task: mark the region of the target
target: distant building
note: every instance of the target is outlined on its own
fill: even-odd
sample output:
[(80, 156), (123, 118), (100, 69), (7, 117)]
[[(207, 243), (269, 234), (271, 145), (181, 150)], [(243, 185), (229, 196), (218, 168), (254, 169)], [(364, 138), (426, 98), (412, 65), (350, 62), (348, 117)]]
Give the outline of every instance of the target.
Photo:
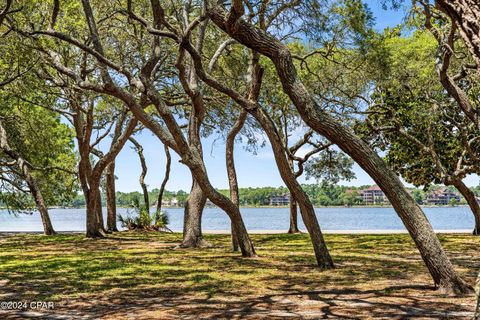
[(178, 206), (178, 201), (175, 197), (173, 198), (166, 200), (168, 199), (163, 199), (162, 202), (162, 206), (167, 206), (167, 207), (171, 206), (173, 207)]
[(442, 188), (432, 192), (431, 194), (427, 195), (426, 199), (426, 203), (432, 205), (448, 205), (452, 199), (456, 200), (457, 203), (460, 202), (460, 196), (456, 193), (452, 191), (451, 191), (447, 188)]
[(289, 194), (285, 194), (283, 195), (273, 195), (269, 197), (268, 201), (268, 205), (273, 206), (282, 206), (289, 205), (290, 201), (290, 196)]
[(387, 200), (383, 191), (376, 185), (375, 185), (360, 191), (360, 196), (363, 201), (363, 203), (368, 205), (377, 204), (384, 204), (388, 201)]

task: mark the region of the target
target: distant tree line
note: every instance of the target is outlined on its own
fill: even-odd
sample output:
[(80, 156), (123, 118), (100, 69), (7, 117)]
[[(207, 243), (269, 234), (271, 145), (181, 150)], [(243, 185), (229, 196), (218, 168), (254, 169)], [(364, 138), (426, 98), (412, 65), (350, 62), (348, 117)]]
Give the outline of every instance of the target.
[[(352, 186), (336, 185), (302, 184), (303, 188), (312, 201), (315, 206), (342, 206), (365, 205), (362, 200), (361, 195), (361, 191), (369, 187), (368, 185), (354, 187)], [(289, 190), (285, 187), (249, 187), (247, 188), (239, 188), (239, 204), (242, 206), (261, 206), (268, 205), (271, 196), (287, 195)], [(116, 191), (116, 204), (121, 207), (130, 207), (135, 201), (135, 199), (142, 199), (143, 195), (140, 191), (126, 192)], [(178, 206), (183, 208), (190, 193), (182, 190), (176, 191), (168, 191), (166, 190), (163, 197), (164, 201), (168, 202), (175, 198)], [(437, 185), (425, 190), (418, 188), (411, 188), (409, 189), (416, 202), (420, 204), (425, 204), (427, 196), (430, 192), (439, 188)], [(71, 207), (85, 207), (85, 199), (82, 194), (78, 194), (75, 198), (57, 204), (60, 206)], [(158, 199), (159, 188), (149, 191), (149, 199)], [(480, 186), (470, 188), (475, 194), (480, 197)], [(219, 192), (226, 195), (229, 193), (229, 189), (220, 189)], [(102, 203), (106, 201), (105, 193), (102, 193)], [(461, 198), (460, 204), (466, 204), (465, 198)], [(157, 205), (154, 200), (149, 204), (152, 206)], [(454, 188), (450, 187), (451, 190), (455, 192)]]

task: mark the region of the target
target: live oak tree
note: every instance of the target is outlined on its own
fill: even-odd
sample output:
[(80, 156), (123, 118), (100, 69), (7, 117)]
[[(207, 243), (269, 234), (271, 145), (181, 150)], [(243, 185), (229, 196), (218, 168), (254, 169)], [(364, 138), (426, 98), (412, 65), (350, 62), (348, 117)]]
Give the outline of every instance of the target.
[(470, 287), (456, 274), (453, 267), (427, 219), (422, 211), (405, 189), (396, 175), (389, 169), (385, 163), (368, 145), (352, 132), (350, 128), (344, 126), (328, 113), (316, 107), (318, 103), (299, 78), (294, 65), (291, 53), (287, 46), (274, 37), (253, 26), (242, 19), (244, 12), (244, 4), (240, 1), (234, 1), (228, 12), (220, 6), (209, 7), (208, 14), (209, 18), (221, 29), (237, 41), (267, 57), (274, 63), (284, 90), (289, 96), (305, 122), (313, 129), (334, 143), (360, 165), (376, 182), (382, 189), (399, 215), (416, 244), (436, 286), (446, 292), (462, 293), (470, 291)]
[[(126, 15), (115, 16), (115, 25), (122, 21), (124, 30), (137, 30), (138, 32), (126, 33), (119, 30), (116, 34), (106, 33), (98, 26), (96, 17), (89, 1), (83, 0), (81, 8), (72, 8), (66, 3), (64, 7), (77, 12), (77, 16), (85, 17), (82, 23), (76, 23), (77, 31), (82, 33), (92, 41), (85, 43), (71, 34), (63, 32), (68, 30), (54, 30), (57, 25), (61, 26), (66, 16), (57, 14), (61, 8), (58, 4), (54, 7), (50, 26), (40, 26), (30, 34), (43, 39), (57, 39), (65, 45), (80, 49), (86, 54), (88, 62), (93, 64), (93, 70), (98, 72), (87, 77), (66, 65), (51, 55), (52, 51), (42, 52), (57, 71), (72, 82), (77, 89), (92, 91), (112, 97), (123, 103), (145, 127), (149, 129), (165, 144), (180, 155), (183, 163), (187, 165), (203, 191), (214, 203), (226, 211), (232, 220), (239, 240), (239, 246), (244, 256), (255, 256), (255, 251), (246, 231), (237, 206), (213, 188), (208, 179), (207, 173), (199, 152), (199, 145), (189, 144), (183, 134), (182, 129), (169, 106), (168, 94), (163, 95), (161, 88), (163, 80), (174, 74), (174, 63), (165, 65), (165, 55), (171, 56), (169, 50), (162, 51), (167, 45), (158, 41), (159, 35), (148, 36), (149, 42), (141, 38), (147, 36), (131, 21), (140, 19), (132, 9), (139, 9), (129, 5), (126, 12), (124, 8), (120, 11)], [(165, 23), (163, 10), (159, 2), (153, 1), (153, 11), (154, 25), (163, 27)], [(118, 8), (106, 7), (98, 3), (99, 12), (108, 13), (112, 10), (119, 14)], [(161, 120), (159, 121), (143, 110), (148, 106), (152, 106)], [(115, 47), (115, 44), (125, 43), (125, 37), (130, 37), (130, 46)], [(101, 25), (110, 25), (111, 19), (101, 20)], [(132, 50), (134, 55), (124, 54)], [(115, 78), (107, 70), (116, 74)], [(187, 29), (189, 26), (179, 26)], [(113, 56), (114, 47), (116, 51)]]
[(73, 151), (72, 132), (66, 125), (61, 123), (58, 115), (47, 110), (55, 98), (49, 94), (37, 91), (39, 82), (35, 75), (38, 65), (35, 61), (27, 61), (19, 57), (31, 54), (31, 49), (22, 46), (20, 39), (7, 32), (8, 28), (2, 24), (7, 15), (19, 10), (12, 7), (10, 0), (0, 14), (0, 30), (2, 34), (0, 48), (0, 166), (0, 198), (3, 204), (11, 211), (22, 211), (29, 210), (35, 207), (39, 211), (45, 234), (50, 235), (55, 233), (48, 212), (48, 206), (59, 205), (71, 198), (75, 192), (74, 173), (73, 166), (75, 159)]
[[(245, 56), (243, 61), (248, 63), (248, 68), (241, 73), (247, 80), (244, 85), (240, 85), (235, 89), (220, 82), (205, 73), (200, 54), (191, 45), (185, 44), (186, 49), (194, 61), (196, 70), (202, 80), (211, 87), (227, 95), (254, 118), (265, 133), (272, 147), (273, 152), (281, 177), (295, 198), (298, 199), (301, 209), (302, 217), (310, 235), (318, 265), (322, 268), (332, 268), (333, 264), (318, 223), (312, 203), (298, 182), (292, 169), (288, 162), (287, 154), (282, 138), (276, 125), (269, 116), (262, 106), (264, 98), (261, 93), (263, 77), (264, 72), (259, 62), (259, 55), (254, 52)], [(232, 65), (241, 64), (242, 61), (230, 63)], [(267, 28), (268, 24), (263, 26)]]
[[(33, 203), (40, 214), (45, 234), (50, 235), (55, 234), (48, 212), (48, 206), (59, 205), (73, 196), (75, 189), (73, 166), (75, 161), (72, 140), (72, 133), (60, 120), (56, 114), (34, 105), (26, 103), (18, 103), (18, 99), (8, 99), (4, 96), (1, 103), (0, 120), (0, 200), (12, 211), (23, 211), (32, 208), (29, 199), (33, 199)], [(22, 193), (31, 195), (25, 198)]]
[[(243, 256), (255, 256), (255, 251), (247, 233), (237, 205), (217, 191), (211, 184), (202, 158), (201, 145), (192, 143), (185, 135), (174, 106), (172, 94), (181, 85), (185, 92), (189, 90), (181, 82), (183, 63), (190, 65), (190, 58), (196, 75), (204, 84), (224, 94), (254, 117), (266, 133), (274, 151), (275, 159), (282, 177), (303, 208), (302, 213), (314, 245), (317, 262), (324, 268), (333, 267), (310, 201), (293, 175), (286, 156), (284, 146), (274, 123), (262, 106), (261, 93), (264, 56), (273, 63), (283, 90), (297, 110), (303, 121), (316, 132), (335, 144), (361, 166), (383, 190), (399, 215), (416, 244), (436, 286), (447, 292), (463, 293), (469, 291), (469, 287), (455, 272), (423, 212), (406, 191), (398, 178), (372, 149), (351, 130), (349, 123), (344, 121), (330, 108), (324, 108), (313, 86), (298, 73), (291, 50), (286, 44), (298, 25), (317, 48), (331, 58), (329, 47), (322, 40), (322, 36), (347, 35), (348, 40), (354, 40), (361, 28), (366, 16), (360, 1), (348, 1), (332, 10), (329, 6), (313, 1), (299, 1), (272, 3), (264, 0), (254, 4), (248, 1), (234, 0), (231, 5), (207, 3), (192, 8), (186, 20), (181, 17), (182, 7), (174, 1), (163, 7), (161, 1), (116, 3), (82, 0), (81, 7), (70, 1), (55, 1), (53, 6), (33, 1), (25, 7), (25, 12), (12, 26), (18, 33), (39, 45), (38, 52), (49, 66), (65, 80), (74, 91), (86, 95), (109, 96), (126, 108), (167, 146), (180, 155), (183, 163), (187, 165), (203, 193), (215, 204), (223, 209), (230, 216)], [(243, 87), (234, 89), (212, 78), (204, 67), (202, 51), (195, 46), (204, 24), (207, 35), (210, 30), (234, 40), (244, 47), (244, 56), (251, 67), (246, 73), (250, 78)], [(72, 57), (62, 57), (54, 48), (69, 48), (79, 56), (85, 56), (85, 68), (77, 68), (83, 64), (72, 63)], [(97, 176), (114, 157), (104, 156), (95, 166), (103, 164), (94, 170)], [(274, 17), (276, 27), (266, 32), (269, 20), (261, 17)], [(341, 23), (331, 29), (343, 17), (349, 17), (345, 28)], [(146, 111), (147, 106), (153, 108), (156, 116)], [(244, 17), (244, 6), (248, 7), (249, 15)], [(191, 102), (198, 96), (192, 89)], [(88, 200), (95, 207), (96, 200)], [(347, 48), (356, 47), (351, 42)]]
[(364, 128), (369, 128), (372, 141), (385, 150), (387, 163), (407, 181), (417, 186), (427, 186), (437, 183), (455, 186), (467, 201), (475, 217), (474, 235), (480, 232), (480, 207), (473, 192), (462, 181), (467, 175), (479, 172), (477, 129), (462, 113), (461, 109), (442, 89), (441, 83), (435, 77), (433, 53), (436, 44), (429, 33), (418, 32), (408, 39), (395, 36), (387, 37), (385, 47), (391, 53), (384, 58), (394, 62), (386, 65), (390, 66), (382, 74), (383, 79), (376, 79), (376, 87), (371, 106), (366, 110), (367, 116)]
[(416, 2), (417, 5), (413, 7), (413, 11), (421, 24), (416, 27), (427, 29), (432, 34), (437, 43), (437, 50), (435, 54), (435, 65), (438, 77), (443, 87), (456, 102), (463, 112), (479, 131), (480, 130), (479, 109), (478, 101), (475, 97), (476, 93), (472, 85), (478, 82), (480, 74), (480, 60), (478, 18), (480, 12), (477, 4), (459, 1), (445, 1), (441, 0), (434, 3), (426, 2)]

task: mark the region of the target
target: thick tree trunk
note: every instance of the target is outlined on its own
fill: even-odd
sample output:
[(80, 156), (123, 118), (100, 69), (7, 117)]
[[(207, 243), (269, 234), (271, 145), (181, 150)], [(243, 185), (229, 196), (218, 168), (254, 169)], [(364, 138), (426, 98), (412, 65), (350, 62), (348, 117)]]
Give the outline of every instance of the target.
[[(334, 118), (317, 106), (315, 100), (309, 93), (297, 75), (295, 67), (288, 47), (273, 37), (240, 19), (227, 26), (226, 12), (218, 6), (209, 10), (209, 16), (215, 24), (239, 42), (271, 59), (275, 66), (285, 92), (290, 98), (304, 121), (314, 130), (328, 139), (352, 157), (374, 180), (384, 192), (412, 237), (434, 281), (435, 286), (448, 293), (463, 294), (471, 291), (471, 287), (458, 276), (434, 232), (432, 227), (423, 212), (406, 190), (396, 175), (391, 171), (380, 157), (363, 141), (354, 134), (349, 128), (342, 125)], [(302, 200), (297, 197), (300, 205)]]
[[(229, 182), (230, 196), (231, 201), (237, 206), (239, 207), (239, 192), (238, 181), (235, 167), (234, 156), (234, 150), (235, 140), (237, 135), (242, 128), (246, 120), (247, 115), (246, 111), (242, 109), (239, 117), (232, 127), (230, 131), (227, 136), (226, 143), (226, 165), (228, 178)], [(232, 223), (231, 226), (231, 233), (232, 247), (233, 251), (239, 251), (238, 240)]]
[(164, 178), (160, 187), (159, 193), (157, 201), (157, 205), (156, 212), (159, 213), (161, 212), (163, 197), (164, 192), (168, 181), (170, 176), (171, 166), (171, 157), (168, 146), (164, 145), (165, 154), (166, 158), (166, 163), (165, 174)]
[(97, 208), (98, 202), (98, 198), (97, 194), (98, 192), (98, 188), (96, 189), (90, 189), (86, 198), (87, 199), (86, 208), (87, 213), (86, 218), (86, 236), (89, 238), (97, 238), (105, 236), (101, 227), (100, 228), (100, 223), (98, 219), (98, 212)]
[(290, 226), (288, 232), (288, 233), (292, 234), (296, 233), (300, 233), (300, 231), (298, 227), (298, 212), (297, 203), (295, 199), (292, 194), (291, 192), (290, 195), (290, 202), (289, 206), (290, 212)]
[(207, 199), (202, 190), (199, 184), (194, 180), (193, 181), (191, 191), (186, 203), (185, 208), (184, 215), (183, 238), (182, 244), (180, 246), (184, 248), (191, 247), (202, 247), (209, 246), (208, 242), (203, 238), (201, 227), (201, 222), (203, 210)]
[(111, 162), (106, 170), (106, 187), (107, 221), (107, 231), (112, 232), (118, 232), (117, 225), (116, 202), (115, 177), (115, 162)]
[(104, 233), (106, 233), (105, 225), (103, 215), (102, 201), (101, 196), (101, 192), (99, 188), (98, 191), (96, 194), (96, 212), (99, 229)]
[(455, 179), (452, 183), (459, 192), (460, 192), (467, 202), (474, 216), (475, 220), (475, 226), (473, 231), (473, 235), (480, 235), (480, 206), (473, 191), (468, 188), (464, 183), (463, 181), (459, 179)]
[(194, 177), (194, 178), (201, 187), (207, 197), (217, 206), (227, 213), (232, 222), (235, 233), (237, 237), (241, 252), (243, 257), (255, 257), (256, 253), (252, 242), (249, 237), (247, 230), (245, 226), (238, 207), (228, 198), (223, 195), (214, 188), (209, 181), (205, 168), (200, 164), (195, 161), (188, 163)]

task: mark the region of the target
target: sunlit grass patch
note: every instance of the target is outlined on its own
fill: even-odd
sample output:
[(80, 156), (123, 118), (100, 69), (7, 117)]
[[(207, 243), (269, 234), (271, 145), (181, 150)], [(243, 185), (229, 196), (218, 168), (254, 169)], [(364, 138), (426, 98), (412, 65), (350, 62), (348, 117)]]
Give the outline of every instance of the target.
[[(76, 299), (80, 297), (108, 297), (135, 296), (139, 298), (162, 295), (186, 295), (200, 297), (227, 299), (234, 296), (254, 296), (271, 294), (281, 291), (316, 290), (320, 288), (337, 287), (374, 286), (376, 282), (395, 281), (412, 282), (429, 280), (428, 274), (412, 241), (408, 235), (326, 235), (325, 238), (337, 267), (332, 270), (322, 271), (317, 268), (309, 236), (305, 234), (252, 235), (258, 254), (258, 258), (244, 258), (230, 249), (230, 237), (226, 235), (206, 235), (207, 240), (213, 244), (213, 248), (195, 249), (180, 249), (176, 247), (181, 241), (181, 234), (123, 232), (112, 235), (105, 239), (87, 240), (80, 234), (57, 235), (52, 237), (37, 235), (17, 235), (2, 239), (0, 254), (0, 277), (6, 280), (6, 284), (0, 288), (0, 294), (13, 294), (19, 299)], [(460, 272), (472, 282), (480, 262), (478, 251), (480, 239), (469, 235), (440, 235), (441, 240)]]

